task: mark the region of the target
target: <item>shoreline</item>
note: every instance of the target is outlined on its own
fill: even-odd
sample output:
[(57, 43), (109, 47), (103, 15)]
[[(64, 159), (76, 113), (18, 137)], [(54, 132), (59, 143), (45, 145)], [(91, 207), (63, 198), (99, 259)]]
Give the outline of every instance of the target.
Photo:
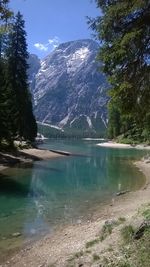
[[(104, 224), (106, 220), (112, 220), (121, 217), (126, 217), (127, 221), (131, 221), (137, 210), (144, 204), (149, 203), (150, 187), (150, 165), (149, 161), (143, 160), (132, 163), (139, 167), (139, 171), (142, 171), (146, 178), (145, 181), (145, 185), (140, 189), (136, 191), (129, 192), (126, 194), (119, 196), (115, 196), (113, 203), (106, 204), (101, 210), (97, 210), (90, 221), (82, 222), (78, 224), (60, 227), (53, 235), (48, 235), (43, 238), (32, 245), (21, 250), (4, 264), (0, 265), (5, 267), (7, 266), (11, 267), (30, 266), (34, 267), (39, 266), (43, 266), (47, 267), (53, 265), (59, 267), (63, 267), (67, 266), (67, 260), (72, 254), (85, 248), (85, 244), (96, 237), (99, 233), (100, 229)], [(103, 243), (101, 246), (103, 247)]]
[(5, 169), (13, 166), (16, 164), (23, 163), (27, 163), (36, 161), (52, 159), (65, 156), (66, 155), (62, 154), (52, 151), (44, 149), (34, 148), (30, 148), (28, 149), (24, 149), (12, 152), (13, 153), (7, 152), (0, 152), (0, 171), (6, 170)]
[(150, 150), (150, 146), (149, 145), (137, 144), (139, 145), (124, 144), (111, 141), (107, 141), (109, 142), (104, 142), (96, 144), (97, 146), (111, 148), (120, 148), (133, 149), (146, 150)]

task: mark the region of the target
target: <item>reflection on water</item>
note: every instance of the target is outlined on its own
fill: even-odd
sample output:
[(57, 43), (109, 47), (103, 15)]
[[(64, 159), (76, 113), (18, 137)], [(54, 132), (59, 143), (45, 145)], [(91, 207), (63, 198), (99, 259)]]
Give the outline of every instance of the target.
[(1, 197), (3, 194), (4, 196), (11, 195), (15, 197), (15, 198), (26, 197), (28, 193), (28, 188), (23, 185), (17, 181), (14, 180), (9, 177), (0, 174), (0, 193)]
[(45, 212), (46, 208), (46, 191), (41, 180), (40, 180), (38, 176), (37, 176), (33, 173), (30, 186), (30, 190), (28, 196), (28, 204), (26, 210), (27, 217), (24, 223), (24, 235), (28, 237), (33, 236), (37, 237), (42, 234), (48, 233), (50, 232), (50, 228), (48, 224), (46, 222)]
[(92, 141), (88, 143), (81, 141), (53, 141), (45, 144), (46, 148), (67, 150), (76, 153), (89, 155), (80, 157), (76, 156), (70, 157), (63, 157), (46, 161), (37, 162), (27, 165), (19, 165), (14, 168), (5, 170), (0, 177), (0, 248), (4, 252), (9, 249), (8, 242), (6, 248), (6, 239), (11, 246), (15, 239), (11, 237), (13, 233), (21, 233), (21, 241), (27, 238), (35, 239), (46, 233), (53, 232), (56, 226), (63, 223), (77, 223), (91, 216), (94, 206), (100, 205), (112, 199), (117, 191), (124, 190), (135, 190), (142, 186), (144, 178), (140, 172), (130, 163), (131, 159), (135, 159), (143, 155), (144, 152), (133, 150), (119, 150), (96, 147)]

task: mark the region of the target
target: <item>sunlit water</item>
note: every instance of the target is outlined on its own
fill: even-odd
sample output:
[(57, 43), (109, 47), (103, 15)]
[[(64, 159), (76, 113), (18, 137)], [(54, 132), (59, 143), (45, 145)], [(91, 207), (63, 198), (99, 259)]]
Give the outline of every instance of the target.
[[(143, 184), (145, 178), (131, 162), (131, 161), (142, 157), (146, 152), (130, 149), (117, 149), (103, 148), (96, 146), (97, 141), (51, 140), (42, 145), (43, 148), (64, 150), (72, 152), (77, 155), (43, 161), (39, 161), (29, 165), (19, 165), (13, 168), (5, 170), (0, 175), (0, 252), (1, 250), (0, 261), (12, 249), (19, 246), (28, 239), (35, 240), (48, 233), (54, 233), (57, 226), (64, 224), (69, 224), (81, 222), (91, 217), (96, 206), (102, 207), (105, 203), (109, 203), (116, 193), (121, 190), (138, 190)], [(19, 233), (21, 236), (13, 237), (14, 233)]]

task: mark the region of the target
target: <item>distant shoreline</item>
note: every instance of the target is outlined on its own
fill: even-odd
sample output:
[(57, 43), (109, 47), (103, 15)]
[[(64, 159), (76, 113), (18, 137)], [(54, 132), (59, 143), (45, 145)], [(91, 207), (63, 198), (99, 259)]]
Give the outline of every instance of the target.
[(115, 148), (126, 148), (135, 149), (146, 150), (150, 150), (150, 146), (146, 145), (148, 146), (146, 146), (142, 144), (135, 145), (125, 144), (115, 142), (111, 141), (106, 142), (99, 143), (96, 145), (102, 147)]

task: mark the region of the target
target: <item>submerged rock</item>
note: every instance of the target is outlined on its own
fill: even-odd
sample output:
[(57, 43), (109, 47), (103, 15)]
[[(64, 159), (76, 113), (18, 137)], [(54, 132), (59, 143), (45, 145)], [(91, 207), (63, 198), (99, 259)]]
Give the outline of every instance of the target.
[(21, 233), (20, 232), (16, 232), (12, 234), (12, 237), (17, 237), (21, 236)]

